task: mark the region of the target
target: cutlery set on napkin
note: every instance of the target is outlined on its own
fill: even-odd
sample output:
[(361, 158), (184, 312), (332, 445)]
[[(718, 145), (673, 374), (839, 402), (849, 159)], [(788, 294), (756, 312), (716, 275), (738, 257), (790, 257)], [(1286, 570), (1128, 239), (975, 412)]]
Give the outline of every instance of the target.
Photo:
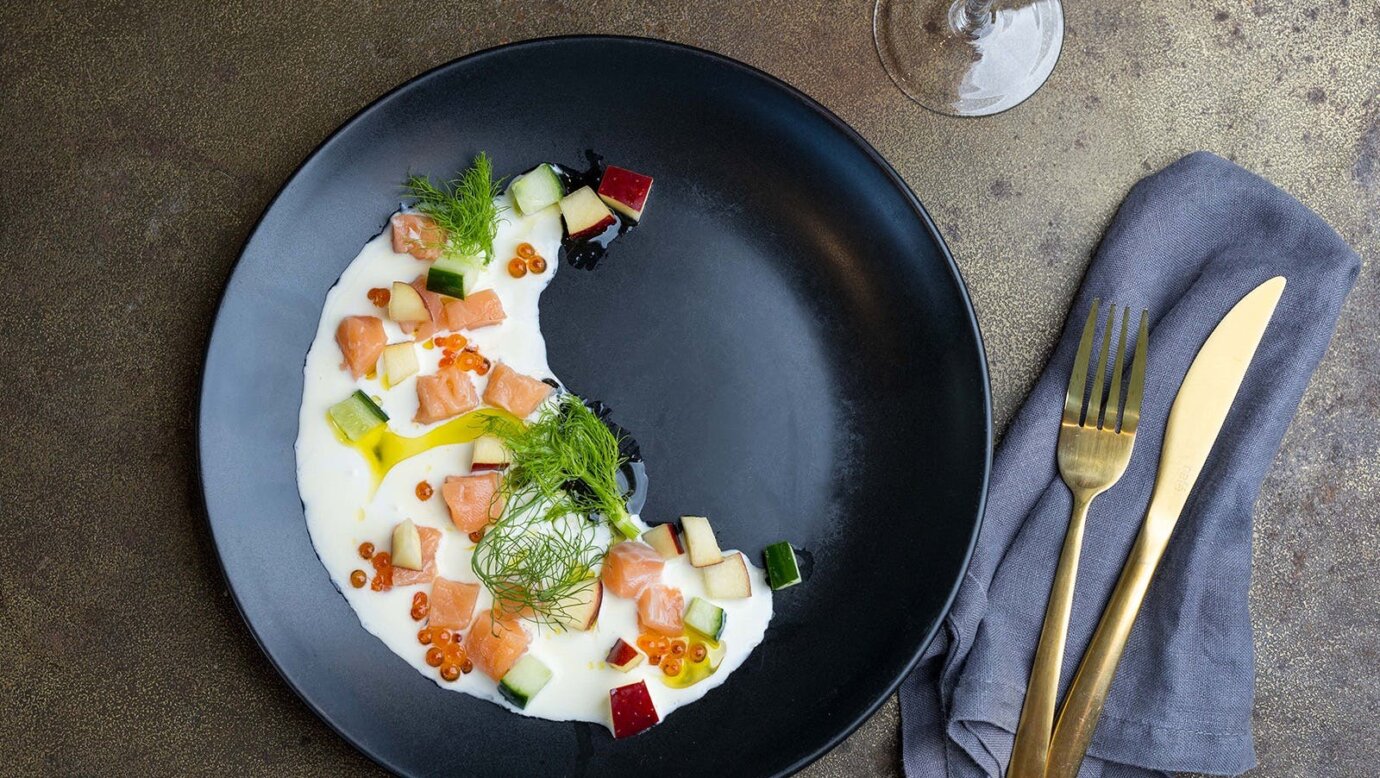
[[(1254, 765), (1250, 720), (1254, 670), (1247, 600), (1252, 503), (1304, 388), (1327, 347), (1340, 307), (1359, 270), (1359, 258), (1323, 221), (1292, 197), (1232, 163), (1200, 151), (1137, 184), (1117, 215), (1086, 276), (1075, 311), (1090, 311), (1077, 332), (1076, 315), (997, 453), (984, 524), (969, 571), (937, 639), (902, 689), (904, 762), (910, 776), (1143, 776), (1181, 770), (1236, 775)], [(1118, 301), (1102, 320), (1099, 298)]]

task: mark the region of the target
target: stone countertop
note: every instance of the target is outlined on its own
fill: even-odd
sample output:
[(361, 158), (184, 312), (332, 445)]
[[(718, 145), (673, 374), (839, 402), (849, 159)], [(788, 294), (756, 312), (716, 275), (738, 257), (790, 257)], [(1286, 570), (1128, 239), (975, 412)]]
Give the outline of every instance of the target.
[[(500, 14), (488, 3), (164, 4), (142, 1), (9, 5), (0, 11), (0, 119), (4, 180), (0, 187), (0, 366), (7, 378), (0, 416), (11, 437), (0, 473), (0, 700), (0, 745), (8, 773), (67, 775), (106, 773), (342, 775), (378, 772), (295, 698), (261, 654), (229, 600), (201, 518), (193, 442), (199, 360), (216, 301), (243, 239), (277, 188), (324, 136), (373, 98), (421, 71), (477, 49), (531, 37), (593, 32), (652, 36), (693, 44), (743, 60), (791, 83), (836, 112), (882, 152), (923, 199), (957, 256), (983, 324), (1000, 430), (1046, 359), (1091, 251), (1129, 185), (1195, 148), (1212, 150), (1270, 178), (1314, 208), (1362, 254), (1366, 265), (1257, 503), (1253, 603), (1257, 651), (1257, 776), (1367, 775), (1380, 760), (1372, 716), (1380, 707), (1380, 445), (1380, 273), (1380, 4), (1365, 0), (1069, 3), (1064, 55), (1048, 84), (1029, 103), (996, 118), (961, 120), (937, 117), (909, 103), (884, 75), (872, 46), (870, 2), (508, 3)], [(855, 735), (803, 774), (816, 777), (900, 774), (895, 699)]]

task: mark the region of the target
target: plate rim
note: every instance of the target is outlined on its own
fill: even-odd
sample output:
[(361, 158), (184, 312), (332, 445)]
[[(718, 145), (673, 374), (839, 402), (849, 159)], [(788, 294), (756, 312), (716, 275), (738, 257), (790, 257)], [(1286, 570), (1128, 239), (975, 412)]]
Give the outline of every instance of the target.
[(403, 770), (353, 737), (308, 696), (267, 647), (258, 629), (248, 616), (223, 559), (220, 539), (210, 513), (206, 490), (208, 476), (203, 451), (207, 386), (206, 370), (229, 290), (247, 249), (259, 233), (266, 218), (296, 178), (341, 135), (394, 96), (452, 68), (514, 49), (531, 48), (571, 41), (631, 43), (657, 49), (673, 50), (723, 65), (782, 90), (823, 119), (856, 146), (899, 191), (932, 238), (952, 278), (974, 340), (982, 399), (984, 446), (983, 465), (973, 527), (956, 580), (950, 588), (935, 623), (918, 644), (901, 674), (887, 682), (883, 693), (830, 738), (781, 769), (776, 776), (793, 775), (831, 751), (872, 718), (912, 672), (947, 618), (970, 566), (985, 517), (994, 457), (992, 391), (985, 343), (967, 285), (949, 247), (917, 195), (893, 167), (861, 134), (827, 107), (788, 82), (732, 57), (688, 44), (641, 36), (597, 34), (577, 34), (529, 38), (476, 50), (422, 71), (370, 100), (316, 144), (279, 185), (248, 231), (222, 282), (201, 356), (195, 411), (195, 464), (198, 504), (214, 548), (217, 566), (235, 608), (261, 653), (290, 690), (307, 708), (350, 746), (390, 773), (403, 776)]

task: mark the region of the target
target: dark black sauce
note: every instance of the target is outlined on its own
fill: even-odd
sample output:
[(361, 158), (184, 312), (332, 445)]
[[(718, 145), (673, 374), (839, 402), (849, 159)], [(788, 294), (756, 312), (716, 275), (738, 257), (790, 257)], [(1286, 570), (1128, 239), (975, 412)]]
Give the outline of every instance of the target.
[[(572, 267), (589, 270), (593, 269), (606, 254), (609, 246), (615, 239), (631, 230), (638, 223), (610, 209), (615, 222), (598, 235), (573, 240), (568, 234), (563, 236), (559, 257)], [(606, 167), (603, 157), (592, 150), (586, 150), (585, 155), (588, 165), (585, 169), (581, 170), (554, 163), (552, 167), (567, 193), (586, 186), (597, 191)]]

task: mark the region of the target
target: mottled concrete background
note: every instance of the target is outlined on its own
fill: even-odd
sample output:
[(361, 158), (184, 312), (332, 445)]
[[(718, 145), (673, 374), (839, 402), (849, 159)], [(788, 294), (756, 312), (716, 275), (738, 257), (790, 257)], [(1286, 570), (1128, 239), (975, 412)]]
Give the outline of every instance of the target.
[[(523, 38), (580, 31), (667, 37), (731, 55), (787, 80), (833, 109), (881, 150), (926, 202), (959, 257), (987, 336), (999, 424), (1004, 424), (1040, 368), (1092, 249), (1130, 183), (1194, 148), (1217, 151), (1274, 180), (1320, 212), (1367, 260), (1329, 353), (1307, 396), (1258, 503), (1254, 597), (1259, 666), (1256, 723), (1261, 776), (1371, 776), (1380, 760), (1374, 715), (1380, 708), (1380, 543), (1377, 539), (1380, 468), (1380, 277), (1380, 6), (1366, 0), (1069, 2), (1065, 53), (1051, 80), (1033, 101), (1003, 116), (975, 121), (941, 119), (910, 104), (886, 79), (871, 45), (870, 2), (633, 2), (417, 3), (365, 3), (7, 3), (0, 12), (0, 268), (0, 415), (7, 437), (0, 476), (0, 772), (9, 775), (368, 774), (376, 769), (312, 716), (277, 677), (246, 632), (224, 589), (198, 509), (192, 445), (197, 366), (216, 298), (247, 231), (281, 182), (329, 131), (376, 96), (421, 71), (476, 49)], [(812, 776), (896, 775), (898, 714), (893, 700), (853, 738), (806, 772)]]

